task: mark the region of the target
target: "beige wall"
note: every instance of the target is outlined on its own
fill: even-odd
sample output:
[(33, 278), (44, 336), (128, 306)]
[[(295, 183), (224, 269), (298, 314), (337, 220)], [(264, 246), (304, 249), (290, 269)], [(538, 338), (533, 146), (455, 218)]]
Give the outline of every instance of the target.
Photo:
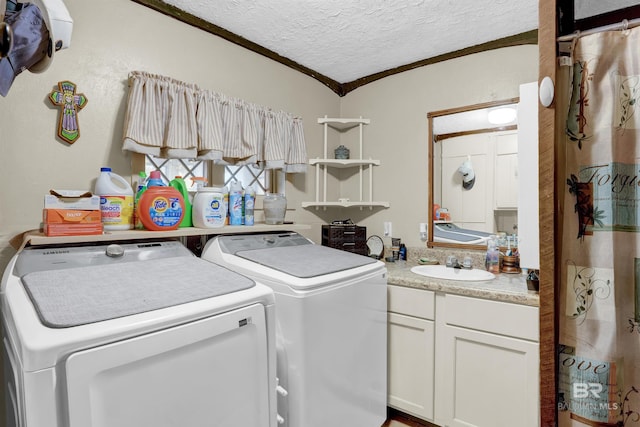
[[(131, 154), (122, 153), (121, 142), (128, 73), (133, 70), (142, 70), (164, 75), (258, 104), (290, 112), (304, 118), (306, 135), (310, 153), (317, 157), (316, 148), (322, 144), (316, 119), (326, 114), (335, 116), (339, 114), (340, 98), (322, 84), (298, 72), (202, 31), (128, 0), (65, 0), (74, 22), (72, 44), (69, 49), (58, 52), (51, 67), (43, 74), (33, 74), (27, 71), (18, 76), (6, 98), (0, 98), (0, 170), (3, 176), (0, 185), (0, 269), (4, 267), (14, 252), (8, 245), (7, 240), (21, 231), (37, 228), (40, 222), (43, 196), (51, 188), (92, 190), (101, 166), (110, 166), (117, 174), (130, 175)], [(88, 103), (79, 114), (81, 137), (71, 147), (55, 138), (58, 113), (46, 97), (63, 79), (77, 83), (78, 90), (86, 95)], [(290, 179), (291, 186), (287, 190), (291, 206), (300, 206), (301, 196), (312, 184), (306, 176), (300, 175)]]
[[(0, 272), (15, 252), (7, 243), (16, 233), (39, 227), (43, 196), (50, 188), (92, 190), (101, 166), (111, 166), (117, 174), (131, 175), (130, 155), (120, 151), (128, 72), (135, 69), (165, 75), (212, 90), (262, 105), (284, 110), (303, 117), (309, 157), (322, 157), (322, 129), (316, 119), (323, 116), (371, 118), (371, 124), (365, 128), (365, 156), (382, 160), (382, 165), (374, 169), (374, 199), (391, 202), (390, 209), (330, 209), (326, 211), (300, 208), (300, 202), (314, 199), (315, 174), (290, 176), (287, 187), (290, 211), (286, 218), (313, 225), (308, 237), (320, 241), (319, 225), (335, 219), (349, 218), (368, 227), (368, 234), (382, 235), (382, 221), (392, 221), (394, 234), (411, 246), (422, 245), (418, 237), (418, 224), (427, 219), (427, 112), (452, 107), (517, 96), (519, 84), (537, 80), (537, 46), (525, 46), (492, 51), (413, 70), (372, 83), (341, 98), (313, 79), (214, 36), (127, 0), (65, 0), (75, 22), (71, 48), (57, 53), (51, 68), (42, 74), (23, 73), (17, 78), (7, 97), (0, 100), (0, 172)], [(79, 115), (81, 138), (71, 147), (55, 138), (58, 111), (50, 105), (47, 96), (61, 80), (72, 80), (89, 101)], [(344, 194), (353, 192), (357, 177), (351, 176), (341, 190)], [(350, 145), (350, 137), (344, 136), (343, 141)]]
[(383, 234), (383, 221), (392, 221), (394, 237), (400, 237), (409, 246), (419, 246), (419, 222), (427, 222), (427, 194), (428, 129), (426, 116), (428, 112), (495, 100), (517, 97), (520, 84), (537, 80), (537, 46), (520, 46), (476, 54), (420, 68), (383, 79), (358, 89), (344, 97), (341, 103), (341, 115), (346, 116), (360, 115), (371, 119), (371, 123), (366, 129), (365, 138), (368, 156), (382, 160), (382, 164), (374, 170), (374, 198), (389, 200), (391, 208), (369, 215), (367, 210), (350, 215), (362, 225), (366, 225), (368, 234)]

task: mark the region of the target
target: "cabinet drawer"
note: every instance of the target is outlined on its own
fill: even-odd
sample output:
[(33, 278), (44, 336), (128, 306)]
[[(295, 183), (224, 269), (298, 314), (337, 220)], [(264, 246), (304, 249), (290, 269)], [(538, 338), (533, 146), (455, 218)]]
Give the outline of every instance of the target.
[(332, 244), (328, 246), (345, 251), (351, 252), (362, 255), (368, 255), (368, 249), (366, 246), (366, 242), (344, 242), (340, 244)]
[(363, 255), (368, 255), (368, 249), (366, 245), (366, 227), (362, 227), (350, 225), (346, 226), (342, 225), (322, 225), (322, 245), (337, 249), (338, 249)]
[(433, 291), (419, 289), (392, 285), (388, 285), (388, 311), (401, 314), (432, 320), (435, 318), (435, 300)]
[(538, 342), (539, 338), (539, 319), (538, 308), (524, 305), (472, 298), (462, 296), (447, 294), (445, 300), (445, 307), (443, 311), (446, 324), (484, 331)]

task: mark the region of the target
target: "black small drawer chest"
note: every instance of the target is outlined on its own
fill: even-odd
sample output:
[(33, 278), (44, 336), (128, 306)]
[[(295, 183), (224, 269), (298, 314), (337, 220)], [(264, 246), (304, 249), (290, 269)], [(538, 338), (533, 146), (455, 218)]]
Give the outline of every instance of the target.
[(366, 256), (368, 255), (368, 248), (366, 242), (366, 227), (363, 227), (355, 225), (339, 225), (331, 224), (331, 225), (322, 225), (322, 245)]

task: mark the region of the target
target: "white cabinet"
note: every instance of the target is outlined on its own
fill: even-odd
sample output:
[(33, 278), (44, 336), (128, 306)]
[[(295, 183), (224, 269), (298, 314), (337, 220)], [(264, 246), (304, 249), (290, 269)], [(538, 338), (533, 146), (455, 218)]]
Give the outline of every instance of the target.
[(394, 408), (422, 419), (432, 421), (434, 416), (434, 336), (435, 332), (434, 317), (435, 311), (434, 292), (398, 286), (388, 285), (388, 405)]
[[(318, 119), (318, 123), (322, 124), (324, 129), (324, 158), (309, 159), (309, 164), (315, 166), (315, 201), (302, 203), (303, 208), (309, 207), (324, 208), (333, 206), (344, 207), (376, 207), (389, 207), (389, 202), (373, 201), (373, 167), (380, 165), (380, 160), (363, 159), (363, 126), (370, 123), (370, 119), (358, 118), (331, 118), (325, 117)], [(351, 197), (340, 197), (336, 200), (328, 200), (327, 195), (328, 168), (357, 168), (359, 181), (359, 197), (355, 200)], [(359, 158), (353, 159), (337, 159), (329, 158), (328, 145), (328, 136), (329, 128), (339, 132), (345, 132), (353, 128), (359, 128)], [(368, 168), (368, 196), (365, 200), (364, 189), (364, 169)]]
[(503, 133), (496, 135), (495, 176), (495, 209), (510, 209), (517, 210), (518, 206), (518, 136), (516, 132), (510, 133)]
[(529, 306), (443, 293), (388, 284), (388, 406), (443, 427), (539, 427), (539, 343), (538, 308)]
[(436, 370), (437, 374), (435, 385), (437, 391), (435, 400), (436, 424), (449, 427), (511, 427), (515, 425), (522, 427), (537, 427), (539, 422), (539, 354), (538, 309), (533, 307), (454, 295), (438, 295), (436, 302)]

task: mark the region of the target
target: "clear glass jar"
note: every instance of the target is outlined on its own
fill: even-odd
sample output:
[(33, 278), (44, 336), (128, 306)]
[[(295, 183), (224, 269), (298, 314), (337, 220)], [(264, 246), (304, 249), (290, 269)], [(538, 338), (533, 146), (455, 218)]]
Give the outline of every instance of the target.
[(265, 223), (270, 225), (279, 224), (283, 224), (286, 211), (286, 207), (287, 203), (285, 195), (280, 193), (267, 193), (265, 197), (263, 202), (263, 206), (265, 217)]

